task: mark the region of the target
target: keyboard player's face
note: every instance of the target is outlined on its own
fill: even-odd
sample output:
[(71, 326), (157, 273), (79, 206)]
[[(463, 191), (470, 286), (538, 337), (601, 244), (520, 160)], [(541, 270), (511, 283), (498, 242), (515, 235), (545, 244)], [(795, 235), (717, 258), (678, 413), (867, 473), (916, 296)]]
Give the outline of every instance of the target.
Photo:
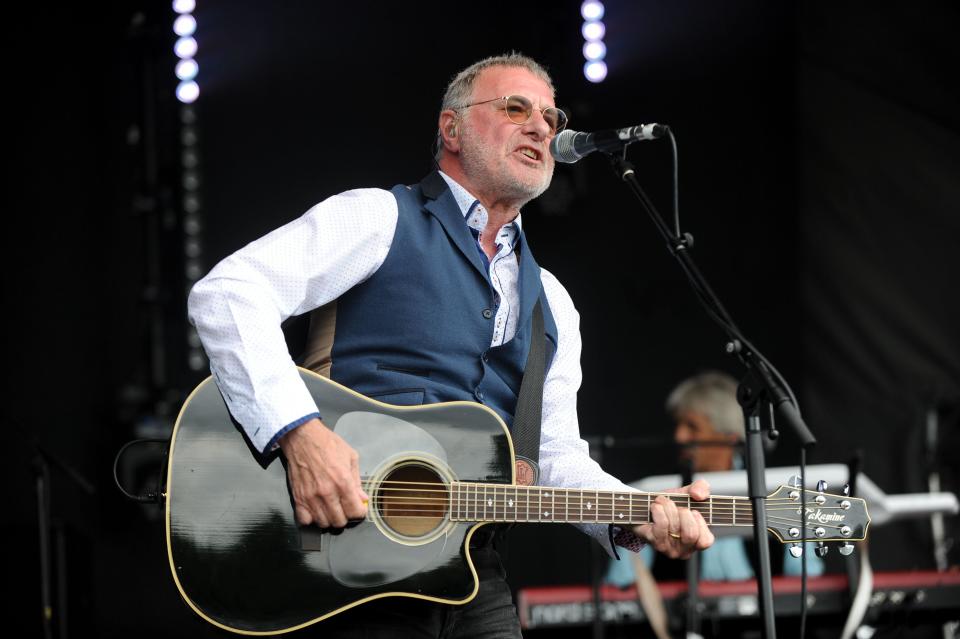
[(676, 443), (681, 446), (681, 458), (691, 461), (695, 472), (727, 471), (732, 467), (734, 445), (737, 439), (735, 435), (718, 432), (709, 418), (702, 413), (695, 411), (681, 411), (676, 415), (675, 438)]

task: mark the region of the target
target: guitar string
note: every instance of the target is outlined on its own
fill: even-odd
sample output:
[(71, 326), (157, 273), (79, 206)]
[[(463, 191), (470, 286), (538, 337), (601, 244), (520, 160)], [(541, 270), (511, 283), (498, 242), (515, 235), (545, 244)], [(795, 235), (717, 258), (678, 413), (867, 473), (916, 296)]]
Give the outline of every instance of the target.
[[(609, 491), (602, 489), (584, 489), (543, 486), (526, 486), (514, 484), (498, 483), (477, 483), (456, 481), (451, 483), (436, 481), (415, 481), (389, 480), (375, 481), (367, 478), (361, 479), (361, 483), (370, 484), (383, 484), (458, 487), (477, 489), (489, 488), (506, 489), (549, 490), (560, 492), (567, 492), (583, 490), (585, 492), (598, 492), (609, 495), (659, 495), (682, 499), (688, 498), (687, 493), (667, 492), (656, 492), (634, 491), (625, 492)], [(735, 499), (748, 499), (744, 495), (712, 495), (716, 497), (729, 497)], [(826, 496), (859, 500), (859, 498), (849, 497), (827, 493), (821, 493)], [(771, 499), (799, 499), (789, 497), (777, 498), (767, 497)], [(808, 490), (807, 493), (817, 495), (822, 494)]]
[[(434, 492), (448, 494), (455, 492), (460, 488), (467, 494), (479, 494), (488, 490), (493, 494), (500, 496), (507, 495), (506, 491), (515, 490), (517, 495), (537, 495), (551, 499), (551, 495), (539, 491), (547, 490), (563, 495), (582, 494), (584, 498), (592, 498), (602, 500), (619, 500), (620, 497), (655, 495), (668, 497), (676, 503), (685, 503), (689, 501), (692, 505), (702, 504), (707, 506), (710, 502), (706, 500), (701, 501), (691, 500), (689, 496), (672, 493), (605, 493), (598, 496), (591, 494), (597, 491), (573, 489), (560, 489), (541, 487), (529, 487), (495, 484), (479, 484), (473, 485), (459, 484), (451, 487), (434, 482), (404, 482), (388, 481), (379, 483), (367, 482), (368, 486), (422, 486), (430, 488), (417, 489), (417, 492)], [(734, 496), (714, 495), (707, 498), (716, 504), (720, 500), (729, 500), (740, 505), (750, 506), (750, 498), (742, 496)], [(765, 503), (800, 503), (795, 498), (766, 498)], [(388, 487), (381, 490), (403, 491), (413, 489)], [(839, 506), (823, 506), (819, 508), (839, 508)], [(844, 498), (858, 501), (858, 498)]]
[[(424, 491), (395, 490), (395, 494), (388, 494), (380, 497), (380, 501), (395, 499), (405, 499), (419, 501), (425, 503), (479, 503), (487, 502), (498, 507), (521, 507), (536, 502), (538, 506), (545, 503), (543, 499), (532, 499), (521, 494), (512, 496), (508, 495), (452, 495), (447, 491), (433, 491), (441, 496), (427, 496)], [(615, 511), (623, 509), (635, 511), (646, 509), (648, 504), (619, 505), (602, 499), (595, 503), (579, 498), (559, 500), (547, 497), (550, 507), (562, 507), (566, 509), (582, 509), (593, 510), (592, 505), (598, 510)], [(753, 513), (752, 504), (744, 503), (715, 501), (713, 502), (695, 502), (679, 504), (683, 507), (709, 514), (740, 514)], [(769, 507), (767, 512), (779, 512), (799, 510), (794, 503)], [(815, 507), (818, 511), (850, 510), (839, 506), (828, 506), (810, 507), (811, 512)], [(511, 499), (515, 505), (510, 504)]]
[[(497, 506), (516, 507), (509, 503), (512, 498), (501, 495), (485, 497), (479, 494), (463, 496), (459, 495), (450, 495), (448, 491), (431, 491), (443, 495), (442, 497), (420, 496), (428, 491), (412, 491), (408, 489), (391, 489), (399, 493), (381, 497), (378, 501), (406, 500), (418, 503), (488, 503), (490, 507)], [(692, 502), (688, 509), (718, 513), (745, 513), (752, 512), (752, 504), (725, 504), (721, 502)], [(558, 503), (556, 499), (549, 498), (551, 507), (578, 508), (586, 508), (590, 511), (592, 502), (580, 500), (579, 507), (576, 501), (562, 500)], [(600, 501), (595, 504), (597, 510), (618, 511), (616, 504)], [(793, 511), (797, 507), (790, 505), (786, 507), (778, 506), (766, 509), (769, 511)], [(530, 499), (524, 500), (521, 494), (511, 501), (515, 504), (521, 505), (532, 503)], [(839, 506), (819, 506), (817, 510), (845, 510)], [(642, 510), (647, 508), (647, 504), (634, 504), (633, 508), (627, 507), (627, 510)], [(538, 507), (545, 502), (537, 500)]]
[[(455, 510), (471, 509), (475, 511), (491, 509), (495, 511), (508, 509), (521, 510), (525, 507), (529, 512), (530, 504), (520, 500), (511, 504), (507, 501), (496, 500), (470, 499), (465, 500), (455, 499), (419, 498), (415, 496), (394, 496), (378, 500), (379, 505), (396, 506), (400, 504), (414, 506), (421, 506), (425, 509), (448, 507)], [(565, 504), (550, 504), (546, 506), (556, 511), (561, 510), (567, 514), (580, 512), (582, 514), (596, 513), (610, 518), (617, 510), (606, 505), (600, 505), (596, 508)], [(752, 516), (752, 510), (740, 509), (731, 510), (723, 508), (719, 509), (715, 507), (712, 514), (726, 517), (738, 515), (746, 517)], [(642, 517), (649, 517), (649, 512), (644, 506), (630, 511)], [(768, 509), (768, 512), (794, 511), (793, 507)], [(789, 518), (774, 515), (770, 518), (790, 522)], [(815, 522), (826, 526), (839, 527), (841, 526), (822, 522)], [(545, 504), (537, 503), (538, 510)], [(807, 522), (811, 526), (816, 524)]]
[[(581, 500), (588, 499), (595, 500), (599, 506), (616, 508), (615, 502), (622, 501), (608, 494), (598, 496), (587, 493), (578, 494), (576, 490), (564, 491), (556, 491), (560, 497), (548, 494), (519, 490), (511, 494), (503, 490), (490, 491), (468, 490), (462, 492), (445, 488), (433, 489), (383, 488), (378, 492), (394, 492), (416, 494), (434, 493), (458, 499), (485, 499), (494, 498), (499, 502), (512, 497), (517, 499), (532, 498), (554, 500), (561, 499), (568, 500), (572, 497)], [(693, 509), (709, 508), (712, 502), (713, 507), (728, 507), (742, 509), (752, 509), (752, 504), (747, 497), (713, 496), (704, 501), (689, 500), (685, 498), (671, 500), (680, 505)], [(796, 500), (788, 498), (767, 499), (765, 503), (773, 505), (777, 504), (796, 505)], [(811, 504), (810, 508), (825, 510), (850, 509), (835, 505), (819, 505)], [(644, 506), (633, 499), (634, 507)], [(439, 484), (418, 484), (436, 486)]]
[[(541, 517), (511, 518), (490, 516), (482, 519), (471, 519), (468, 512), (462, 517), (457, 515), (450, 520), (463, 522), (478, 521), (491, 522), (534, 521), (544, 523), (580, 523), (577, 521), (547, 517)], [(446, 514), (425, 514), (420, 510), (405, 511), (401, 510), (397, 512), (392, 512), (382, 515), (388, 519), (444, 519)], [(861, 541), (863, 538), (842, 536), (838, 537), (822, 537), (811, 536), (803, 539), (803, 541)], [(717, 526), (737, 526), (741, 527), (752, 525), (752, 522), (739, 522), (735, 524), (724, 522), (718, 522), (710, 525)], [(605, 518), (588, 518), (580, 521), (584, 523), (618, 523), (615, 521), (609, 521)], [(820, 525), (825, 528), (833, 528), (839, 530), (840, 526), (825, 524)], [(653, 523), (649, 521), (632, 521), (626, 523), (633, 524)], [(801, 542), (800, 537), (793, 540), (785, 540), (785, 543)], [(790, 524), (794, 522), (788, 520), (779, 522), (780, 523)], [(808, 524), (808, 528), (812, 528), (813, 524)]]

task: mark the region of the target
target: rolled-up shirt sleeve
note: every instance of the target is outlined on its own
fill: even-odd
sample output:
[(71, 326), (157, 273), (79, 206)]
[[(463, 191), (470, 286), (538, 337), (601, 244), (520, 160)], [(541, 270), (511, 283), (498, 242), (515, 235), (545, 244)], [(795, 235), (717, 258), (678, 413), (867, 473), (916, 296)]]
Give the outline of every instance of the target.
[[(581, 343), (579, 328), (579, 315), (568, 293), (552, 274), (542, 268), (541, 279), (558, 331), (558, 346), (544, 383), (540, 452), (541, 484), (546, 486), (631, 492), (635, 490), (603, 470), (590, 456), (588, 445), (580, 436), (577, 412), (577, 393), (583, 378), (580, 365)], [(608, 524), (578, 524), (579, 528), (594, 538), (612, 555)], [(637, 551), (643, 546), (642, 540), (628, 527), (615, 527), (614, 534), (616, 544)]]
[(210, 369), (234, 419), (241, 425), (257, 451), (267, 452), (280, 434), (320, 414), (303, 382), (289, 354), (280, 325), (286, 318), (308, 312), (333, 300), (377, 271), (389, 252), (397, 222), (397, 203), (392, 193), (378, 189), (359, 189), (334, 196), (313, 207), (302, 216), (250, 244), (220, 262), (192, 288), (188, 300), (188, 313), (210, 360)]

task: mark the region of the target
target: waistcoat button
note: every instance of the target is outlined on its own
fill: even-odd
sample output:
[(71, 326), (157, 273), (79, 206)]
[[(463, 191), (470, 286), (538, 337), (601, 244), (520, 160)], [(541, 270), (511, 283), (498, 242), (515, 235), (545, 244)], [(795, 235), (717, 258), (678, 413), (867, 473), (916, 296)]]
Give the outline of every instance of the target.
[(483, 317), (486, 319), (490, 319), (493, 315), (491, 309), (484, 309), (482, 312)]

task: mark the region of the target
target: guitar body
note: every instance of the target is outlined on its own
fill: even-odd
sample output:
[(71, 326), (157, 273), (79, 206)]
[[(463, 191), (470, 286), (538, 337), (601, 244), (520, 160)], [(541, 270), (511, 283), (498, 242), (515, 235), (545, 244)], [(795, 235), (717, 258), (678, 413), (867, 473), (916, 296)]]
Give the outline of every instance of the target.
[[(494, 412), (476, 403), (459, 402), (403, 408), (376, 402), (310, 372), (300, 372), (320, 408), (323, 421), (359, 452), (361, 474), (371, 499), (367, 520), (334, 534), (296, 524), (283, 461), (278, 455), (264, 466), (257, 460), (241, 431), (234, 424), (211, 377), (198, 386), (181, 411), (171, 440), (166, 487), (166, 527), (168, 554), (173, 577), (184, 599), (198, 614), (221, 628), (246, 634), (272, 634), (294, 630), (370, 600), (390, 596), (414, 597), (459, 605), (474, 598), (478, 581), (469, 554), (469, 537), (482, 523), (451, 520), (448, 503), (430, 497), (457, 481), (513, 484), (514, 454), (507, 428)], [(403, 506), (417, 500), (418, 506)]]

